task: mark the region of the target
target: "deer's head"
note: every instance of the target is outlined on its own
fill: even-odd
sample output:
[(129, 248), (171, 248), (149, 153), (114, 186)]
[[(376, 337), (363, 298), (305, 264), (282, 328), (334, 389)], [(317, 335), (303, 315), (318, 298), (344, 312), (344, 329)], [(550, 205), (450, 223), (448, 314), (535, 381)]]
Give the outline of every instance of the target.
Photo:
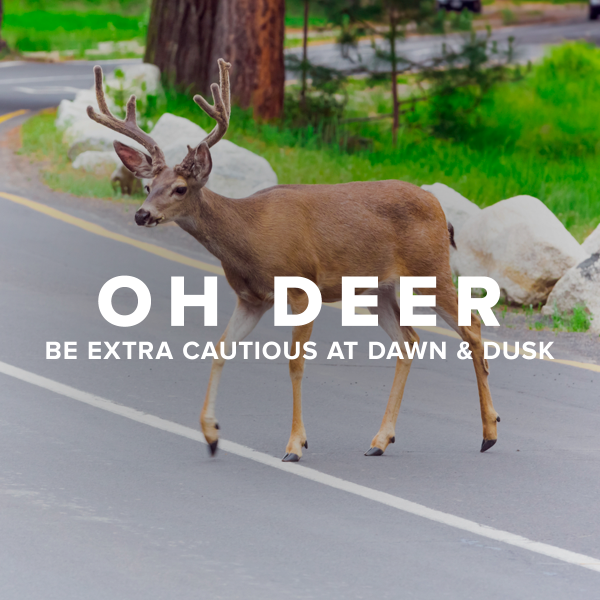
[(219, 58), (220, 84), (212, 84), (211, 89), (214, 102), (212, 106), (199, 95), (194, 96), (194, 101), (210, 116), (218, 122), (210, 134), (195, 148), (188, 147), (188, 154), (181, 163), (173, 168), (167, 166), (164, 155), (156, 142), (137, 125), (135, 110), (136, 106), (136, 96), (131, 96), (126, 107), (126, 116), (124, 120), (117, 119), (109, 110), (104, 94), (102, 69), (98, 66), (94, 67), (96, 96), (101, 114), (96, 113), (90, 105), (87, 109), (88, 116), (95, 121), (119, 133), (126, 135), (144, 147), (150, 154), (145, 153), (118, 141), (114, 142), (115, 150), (126, 168), (137, 178), (149, 180), (145, 188), (148, 196), (135, 215), (137, 225), (149, 227), (174, 220), (191, 213), (200, 196), (200, 191), (206, 184), (212, 168), (212, 162), (209, 148), (221, 139), (227, 131), (230, 115), (229, 63)]

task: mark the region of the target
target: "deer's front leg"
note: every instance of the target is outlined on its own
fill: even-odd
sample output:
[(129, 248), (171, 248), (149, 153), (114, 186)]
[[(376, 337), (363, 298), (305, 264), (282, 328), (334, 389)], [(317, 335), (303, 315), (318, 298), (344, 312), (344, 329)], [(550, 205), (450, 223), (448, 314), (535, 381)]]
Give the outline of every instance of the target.
[(252, 332), (264, 313), (270, 307), (266, 305), (256, 305), (250, 304), (238, 298), (237, 305), (225, 331), (216, 348), (217, 358), (213, 359), (206, 397), (200, 417), (201, 428), (209, 447), (211, 455), (215, 455), (218, 444), (218, 434), (219, 426), (215, 414), (215, 402), (220, 379), (225, 360), (222, 356), (222, 342), (224, 351), (227, 355), (231, 354), (232, 343), (241, 341)]
[[(299, 344), (299, 354), (297, 358), (290, 360), (289, 367), (293, 393), (293, 413), (291, 434), (286, 449), (286, 453), (282, 460), (286, 462), (298, 462), (302, 454), (302, 448), (308, 448), (306, 433), (302, 417), (302, 393), (301, 388), (304, 369), (304, 343), (309, 341), (312, 332), (313, 322), (306, 325), (298, 326), (293, 328), (292, 344), (290, 355), (294, 356)], [(299, 300), (290, 302), (293, 313), (302, 313), (305, 309), (308, 302), (304, 294), (305, 302)]]

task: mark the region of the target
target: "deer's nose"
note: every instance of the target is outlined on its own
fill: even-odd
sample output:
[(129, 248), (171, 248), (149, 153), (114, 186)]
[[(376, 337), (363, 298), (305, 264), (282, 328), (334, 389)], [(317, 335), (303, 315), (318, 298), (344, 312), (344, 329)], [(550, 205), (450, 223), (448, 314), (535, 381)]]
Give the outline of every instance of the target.
[(142, 209), (140, 208), (135, 214), (135, 221), (137, 225), (142, 226), (148, 223), (148, 222), (150, 218), (150, 213), (148, 210)]

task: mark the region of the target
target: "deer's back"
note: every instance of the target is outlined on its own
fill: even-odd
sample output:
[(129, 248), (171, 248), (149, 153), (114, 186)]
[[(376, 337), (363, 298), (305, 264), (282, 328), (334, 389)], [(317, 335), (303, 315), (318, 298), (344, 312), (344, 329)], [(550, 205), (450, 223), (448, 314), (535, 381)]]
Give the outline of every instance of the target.
[(244, 210), (251, 212), (253, 225), (248, 233), (253, 247), (261, 247), (270, 251), (260, 253), (258, 272), (265, 275), (264, 285), (271, 287), (273, 276), (302, 276), (317, 282), (326, 296), (329, 287), (333, 296), (338, 294), (342, 276), (376, 276), (382, 281), (403, 274), (409, 274), (415, 265), (430, 261), (435, 254), (443, 260), (448, 260), (448, 234), (445, 216), (436, 198), (431, 194), (412, 184), (394, 180), (375, 182), (357, 182), (333, 185), (282, 185), (263, 190), (242, 201)]

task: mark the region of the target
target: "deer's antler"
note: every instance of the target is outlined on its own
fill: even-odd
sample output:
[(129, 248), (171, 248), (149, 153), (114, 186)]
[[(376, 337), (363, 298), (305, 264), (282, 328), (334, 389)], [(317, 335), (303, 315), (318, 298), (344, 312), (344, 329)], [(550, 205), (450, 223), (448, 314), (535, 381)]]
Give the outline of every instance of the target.
[(101, 66), (95, 66), (94, 70), (96, 95), (98, 104), (101, 114), (97, 113), (92, 106), (88, 106), (87, 111), (88, 116), (93, 120), (107, 127), (132, 139), (140, 144), (147, 149), (151, 156), (153, 173), (156, 174), (167, 166), (163, 153), (154, 140), (137, 126), (136, 113), (136, 98), (133, 94), (129, 99), (126, 106), (126, 116), (124, 120), (117, 119), (110, 111), (105, 98), (103, 86), (103, 74)]
[(193, 99), (203, 111), (218, 123), (208, 136), (203, 140), (210, 148), (220, 140), (225, 134), (228, 128), (231, 110), (230, 103), (230, 93), (229, 70), (232, 65), (221, 58), (218, 61), (220, 76), (220, 84), (213, 83), (211, 86), (211, 91), (214, 103), (212, 107), (201, 95), (195, 95)]

